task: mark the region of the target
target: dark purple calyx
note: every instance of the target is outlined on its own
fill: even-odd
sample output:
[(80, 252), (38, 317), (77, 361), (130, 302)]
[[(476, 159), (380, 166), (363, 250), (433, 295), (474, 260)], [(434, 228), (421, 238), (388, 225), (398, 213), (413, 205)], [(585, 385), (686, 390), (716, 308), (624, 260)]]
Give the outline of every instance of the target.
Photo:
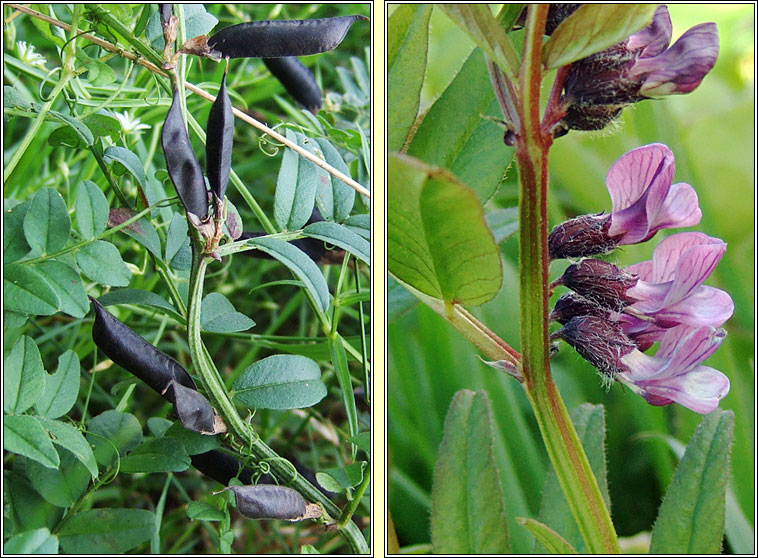
[(604, 308), (615, 311), (621, 311), (635, 300), (627, 296), (626, 292), (637, 284), (637, 277), (622, 270), (614, 264), (600, 260), (587, 258), (569, 266), (561, 277), (555, 283), (563, 285), (592, 302)]
[(608, 235), (608, 231), (610, 227), (611, 215), (595, 214), (577, 216), (554, 227), (548, 237), (548, 250), (550, 259), (578, 258), (603, 254), (613, 250), (619, 242)]
[(553, 309), (549, 315), (549, 319), (565, 325), (570, 320), (575, 317), (588, 316), (593, 316), (606, 319), (611, 319), (611, 311), (575, 293), (571, 292), (565, 294), (558, 298)]
[(550, 336), (551, 340), (561, 338), (574, 348), (581, 356), (607, 377), (614, 378), (616, 374), (627, 371), (626, 365), (622, 362), (621, 358), (637, 348), (634, 342), (629, 339), (623, 331), (619, 323), (592, 316), (573, 317), (564, 327), (555, 332)]

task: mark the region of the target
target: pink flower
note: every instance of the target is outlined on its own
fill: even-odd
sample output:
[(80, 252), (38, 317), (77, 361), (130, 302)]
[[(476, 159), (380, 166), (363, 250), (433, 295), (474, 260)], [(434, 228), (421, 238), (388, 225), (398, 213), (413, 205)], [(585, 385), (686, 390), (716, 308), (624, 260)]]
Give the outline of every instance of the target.
[(723, 290), (703, 285), (725, 253), (726, 244), (719, 239), (695, 232), (675, 234), (661, 241), (655, 249), (651, 260), (630, 266), (623, 270), (608, 262), (588, 258), (571, 265), (551, 286), (563, 285), (573, 290), (575, 294), (562, 296), (556, 303), (550, 318), (565, 324), (573, 317), (586, 315), (595, 316), (618, 323), (623, 333), (635, 342), (640, 350), (644, 351), (665, 335), (668, 329), (681, 325), (719, 327), (731, 316), (735, 308), (731, 297)]
[(675, 169), (674, 156), (670, 149), (662, 144), (650, 144), (635, 149), (620, 157), (611, 167), (606, 176), (606, 183), (612, 202), (611, 220), (608, 235), (618, 240), (618, 244), (633, 244), (646, 241), (660, 229), (692, 226), (698, 224), (702, 215), (698, 205), (697, 195), (692, 187), (685, 183), (672, 184)]
[(730, 386), (728, 377), (718, 370), (700, 364), (720, 346), (726, 335), (724, 330), (706, 326), (694, 328), (686, 325), (682, 325), (667, 330), (661, 340), (661, 345), (655, 356), (648, 356), (635, 349), (620, 358), (623, 368), (616, 376), (618, 380), (643, 397), (650, 404), (660, 406), (676, 402), (698, 413), (706, 414), (718, 407), (719, 401), (728, 394)]
[(615, 119), (624, 107), (648, 98), (665, 95), (689, 93), (697, 87), (716, 62), (719, 49), (718, 32), (715, 23), (706, 23), (690, 28), (669, 48), (672, 26), (666, 5), (659, 5), (650, 25), (614, 46), (573, 63), (566, 81), (562, 98), (565, 115), (552, 132), (556, 138), (572, 130), (600, 130)]
[(569, 220), (555, 227), (549, 235), (548, 246), (551, 259), (574, 258), (601, 254), (612, 250), (617, 246), (643, 242), (651, 238), (658, 230), (698, 225), (702, 215), (695, 190), (689, 184), (683, 183), (672, 184), (675, 168), (673, 153), (666, 145), (656, 143), (637, 148), (623, 155), (610, 167), (605, 180), (612, 204), (611, 215), (597, 214), (583, 215)]
[(696, 412), (704, 414), (713, 411), (729, 390), (729, 380), (722, 372), (701, 364), (719, 347), (727, 334), (724, 330), (707, 326), (697, 327), (682, 325), (668, 329), (661, 338), (661, 344), (655, 356), (644, 355), (623, 331), (620, 323), (595, 316), (578, 316), (572, 318), (560, 329), (551, 335), (551, 339), (561, 338), (569, 344), (585, 359), (601, 372), (601, 376), (608, 382), (615, 380), (622, 382), (652, 405), (661, 406), (676, 402)]
[[(661, 241), (655, 249), (651, 260), (627, 267), (625, 271), (639, 277), (636, 285), (626, 291), (627, 297), (638, 300), (626, 308), (627, 312), (637, 316), (645, 316), (653, 326), (666, 328), (681, 324), (696, 326), (721, 326), (732, 314), (735, 308), (731, 297), (720, 289), (701, 285), (713, 271), (725, 252), (727, 244), (719, 239), (696, 232), (673, 234)], [(629, 333), (638, 334), (649, 328), (640, 325), (635, 331), (628, 329)]]

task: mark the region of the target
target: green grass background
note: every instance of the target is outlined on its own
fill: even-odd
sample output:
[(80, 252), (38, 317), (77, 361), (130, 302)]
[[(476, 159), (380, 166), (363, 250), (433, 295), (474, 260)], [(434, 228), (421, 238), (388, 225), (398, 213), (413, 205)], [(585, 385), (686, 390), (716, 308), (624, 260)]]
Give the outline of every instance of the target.
[[(720, 38), (720, 54), (715, 67), (693, 94), (643, 102), (625, 111), (622, 120), (610, 131), (584, 134), (572, 132), (556, 141), (550, 153), (549, 227), (577, 214), (611, 210), (604, 182), (605, 172), (620, 155), (640, 145), (655, 142), (667, 143), (676, 156), (675, 182), (689, 182), (698, 193), (703, 219), (695, 229), (728, 242), (726, 254), (707, 284), (727, 290), (735, 301), (735, 315), (724, 325), (729, 334), (724, 344), (706, 363), (729, 375), (732, 389), (720, 406), (735, 412), (735, 430), (731, 457), (732, 487), (743, 514), (753, 523), (754, 495), (755, 335), (755, 190), (753, 5), (670, 5), (675, 39), (695, 23), (716, 21)], [(391, 315), (388, 327), (388, 391), (389, 505), (401, 546), (427, 543), (432, 473), (447, 408), (454, 393), (462, 388), (487, 390), (492, 404), (495, 422), (495, 452), (505, 495), (514, 552), (530, 552), (533, 540), (513, 518), (538, 516), (542, 487), (549, 464), (533, 415), (518, 383), (482, 364), (475, 349), (434, 313), (421, 305), (399, 316)], [(564, 345), (552, 362), (553, 374), (569, 410), (584, 402), (601, 403), (606, 408), (608, 474), (614, 524), (621, 537), (650, 530), (677, 462), (666, 437), (687, 443), (702, 417), (680, 406), (653, 407), (617, 384), (606, 393), (592, 367)], [(474, 45), (436, 8), (433, 15), (426, 80), (422, 96), (422, 111), (442, 92)], [(504, 271), (503, 288), (497, 297), (474, 312), (489, 327), (514, 346), (519, 346), (518, 274), (518, 239), (514, 236), (501, 245)], [(655, 244), (672, 231), (665, 231), (646, 243), (617, 250), (611, 257), (621, 266), (649, 259)], [(485, 209), (514, 206), (517, 202), (516, 171), (509, 170), (498, 193)], [(555, 261), (550, 270), (551, 278), (558, 277), (567, 263)]]

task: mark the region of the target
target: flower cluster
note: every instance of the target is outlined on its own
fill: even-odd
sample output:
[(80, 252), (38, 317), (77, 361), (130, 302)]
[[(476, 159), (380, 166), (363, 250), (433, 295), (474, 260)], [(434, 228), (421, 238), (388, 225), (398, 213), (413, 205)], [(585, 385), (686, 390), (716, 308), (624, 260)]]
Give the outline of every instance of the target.
[[(565, 82), (561, 102), (565, 115), (552, 131), (555, 138), (564, 135), (570, 130), (600, 130), (618, 117), (624, 107), (642, 100), (672, 94), (684, 94), (693, 91), (715, 64), (719, 48), (718, 32), (715, 23), (705, 23), (690, 28), (671, 46), (672, 25), (666, 5), (659, 5), (651, 24), (614, 46), (573, 63)], [(553, 30), (560, 21), (574, 11), (578, 5), (569, 5), (570, 9), (555, 11), (552, 20), (548, 15), (548, 21)]]
[[(652, 259), (622, 269), (612, 263), (587, 257), (606, 252), (618, 245), (645, 242), (661, 229), (698, 224), (701, 215), (694, 190), (687, 184), (673, 184), (674, 156), (665, 145), (653, 144), (633, 150), (621, 157), (610, 170), (605, 181), (614, 204), (612, 213), (581, 216), (557, 226), (549, 236), (550, 258), (584, 258), (569, 266), (553, 285), (562, 285), (573, 291), (558, 298), (550, 317), (564, 325), (551, 336), (564, 339), (608, 378), (621, 381), (652, 404), (661, 405), (677, 402), (697, 412), (708, 414), (729, 391), (729, 379), (720, 372), (700, 364), (723, 342), (725, 331), (719, 327), (733, 314), (734, 304), (726, 292), (703, 284), (726, 252), (726, 243), (698, 232), (677, 233), (666, 238), (655, 247)], [(661, 342), (655, 357), (642, 353), (657, 342)]]

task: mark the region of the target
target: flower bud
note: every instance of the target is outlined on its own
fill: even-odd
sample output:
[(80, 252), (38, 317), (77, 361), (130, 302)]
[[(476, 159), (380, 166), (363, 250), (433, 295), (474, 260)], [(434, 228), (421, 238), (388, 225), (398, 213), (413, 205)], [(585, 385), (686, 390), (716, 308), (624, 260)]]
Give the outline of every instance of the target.
[(715, 24), (709, 23), (698, 25), (688, 30), (669, 48), (672, 26), (666, 5), (657, 7), (652, 23), (614, 46), (572, 63), (561, 100), (566, 113), (553, 136), (565, 135), (568, 130), (600, 130), (613, 121), (625, 106), (647, 99), (664, 95), (689, 93), (697, 87), (714, 65), (718, 54), (718, 34)]
[[(569, 4), (558, 3), (554, 4), (550, 4), (546, 20), (545, 29), (545, 35), (551, 35), (560, 23), (580, 7), (582, 4)], [(524, 8), (514, 25), (514, 28), (520, 28), (525, 25), (527, 12), (527, 8)]]
[(637, 278), (633, 275), (622, 270), (615, 265), (601, 260), (591, 259), (584, 259), (566, 268), (564, 275), (555, 282), (565, 286), (592, 302), (604, 308), (615, 311), (621, 311), (628, 305), (637, 301), (627, 295), (627, 290), (637, 285)]
[(610, 226), (611, 216), (602, 214), (582, 215), (568, 220), (553, 228), (548, 237), (548, 249), (550, 259), (578, 258), (601, 254), (609, 252), (617, 246), (617, 242), (607, 234)]
[(552, 334), (551, 339), (561, 338), (574, 348), (581, 356), (606, 376), (611, 379), (615, 378), (616, 374), (627, 372), (628, 368), (621, 359), (636, 349), (636, 345), (622, 331), (620, 324), (593, 316), (582, 316), (570, 319), (565, 326)]
[(588, 316), (593, 316), (611, 321), (611, 311), (598, 305), (591, 301), (575, 293), (570, 292), (563, 295), (557, 300), (554, 307), (549, 316), (551, 321), (556, 321), (564, 325), (570, 320), (575, 317)]

